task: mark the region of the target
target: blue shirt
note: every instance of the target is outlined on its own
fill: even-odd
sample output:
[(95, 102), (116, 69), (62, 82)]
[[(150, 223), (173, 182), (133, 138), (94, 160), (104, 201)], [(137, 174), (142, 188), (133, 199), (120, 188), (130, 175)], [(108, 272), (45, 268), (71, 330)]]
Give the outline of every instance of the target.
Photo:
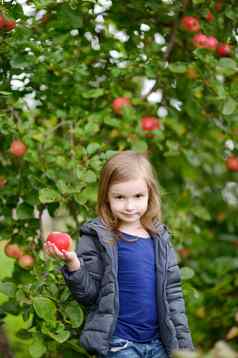
[(138, 236), (122, 233), (122, 237), (129, 241), (118, 240), (118, 272), (119, 294), (119, 300), (120, 306), (119, 315), (114, 335), (136, 342), (146, 343), (150, 341), (158, 335), (158, 319), (157, 310), (156, 287), (156, 270), (154, 248), (154, 243), (152, 238), (146, 238), (139, 237), (138, 241), (132, 241), (138, 238)]

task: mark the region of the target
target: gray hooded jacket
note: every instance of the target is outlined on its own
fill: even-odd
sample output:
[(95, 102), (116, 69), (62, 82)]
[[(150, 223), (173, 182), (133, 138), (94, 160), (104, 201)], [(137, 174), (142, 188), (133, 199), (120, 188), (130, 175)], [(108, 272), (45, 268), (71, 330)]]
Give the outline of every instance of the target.
[[(62, 269), (65, 281), (72, 293), (75, 299), (86, 307), (88, 311), (84, 327), (81, 334), (80, 341), (81, 345), (90, 353), (105, 355), (108, 353), (110, 340), (115, 328), (119, 311), (119, 299), (117, 275), (117, 246), (115, 243), (113, 233), (105, 226), (100, 218), (96, 218), (89, 221), (81, 226), (80, 231), (80, 240), (76, 251), (81, 263), (80, 269), (69, 274), (66, 267)], [(153, 234), (152, 237), (155, 241), (156, 266), (157, 270), (157, 291), (159, 326), (159, 334), (169, 356), (175, 349), (186, 349), (193, 350), (193, 346), (186, 315), (185, 308), (180, 279), (180, 272), (176, 260), (175, 252), (171, 245), (169, 233), (165, 225), (157, 223), (156, 228), (159, 234)]]

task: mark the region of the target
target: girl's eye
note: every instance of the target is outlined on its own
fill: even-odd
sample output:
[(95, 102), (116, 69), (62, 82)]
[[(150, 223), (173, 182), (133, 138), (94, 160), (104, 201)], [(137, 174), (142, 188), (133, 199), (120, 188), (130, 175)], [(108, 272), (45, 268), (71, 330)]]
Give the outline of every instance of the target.
[(117, 196), (116, 199), (123, 199), (123, 197), (121, 196)]
[(137, 194), (136, 197), (138, 198), (144, 196), (141, 194)]

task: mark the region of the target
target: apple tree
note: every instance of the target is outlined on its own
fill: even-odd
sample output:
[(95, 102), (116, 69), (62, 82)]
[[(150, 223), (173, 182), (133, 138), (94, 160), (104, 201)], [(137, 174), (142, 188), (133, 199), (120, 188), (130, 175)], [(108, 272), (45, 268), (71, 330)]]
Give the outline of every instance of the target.
[(11, 277), (6, 277), (0, 285), (0, 290), (6, 297), (0, 308), (2, 323), (6, 314), (21, 315), (29, 327), (18, 332), (18, 337), (29, 340), (29, 354), (33, 357), (48, 357), (88, 355), (79, 344), (79, 334), (87, 311), (72, 299), (69, 290), (65, 287), (58, 263), (43, 254), (42, 244), (45, 239), (44, 219), (46, 212), (77, 241), (80, 224), (96, 215), (97, 179), (104, 162), (117, 150), (132, 149), (148, 153), (158, 175), (161, 191), (164, 221), (170, 228), (180, 264), (186, 302), (195, 345), (203, 350), (210, 349), (217, 340), (226, 340), (237, 349), (238, 324), (237, 291), (237, 260), (238, 240), (237, 236), (238, 172), (238, 108), (236, 99), (238, 94), (238, 14), (235, 10), (237, 0), (182, 0), (141, 0), (124, 2), (116, 0), (70, 0), (66, 1), (34, 0), (30, 1), (5, 1), (0, 6), (0, 69), (1, 73), (0, 88), (0, 239), (4, 242), (5, 252), (15, 262)]

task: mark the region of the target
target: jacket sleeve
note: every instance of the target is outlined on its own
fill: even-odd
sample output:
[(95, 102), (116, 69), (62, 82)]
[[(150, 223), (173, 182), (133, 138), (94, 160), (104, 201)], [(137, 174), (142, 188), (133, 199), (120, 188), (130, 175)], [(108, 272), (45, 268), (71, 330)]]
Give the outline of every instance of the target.
[(100, 244), (95, 244), (95, 240), (98, 238), (84, 235), (80, 239), (76, 251), (78, 257), (80, 261), (80, 269), (76, 271), (70, 272), (68, 271), (66, 266), (62, 267), (62, 272), (66, 283), (75, 299), (81, 304), (88, 306), (94, 304), (98, 296), (102, 274), (103, 274), (103, 266), (101, 256), (98, 247)]
[(178, 341), (179, 345), (179, 349), (183, 349), (194, 350), (190, 331), (186, 314), (185, 304), (181, 284), (181, 277), (179, 268), (177, 263), (176, 254), (174, 249), (170, 241), (170, 236), (167, 231), (168, 239), (167, 243), (168, 255), (167, 283), (167, 297), (169, 308), (169, 312), (171, 321), (172, 321), (176, 331), (176, 337)]

